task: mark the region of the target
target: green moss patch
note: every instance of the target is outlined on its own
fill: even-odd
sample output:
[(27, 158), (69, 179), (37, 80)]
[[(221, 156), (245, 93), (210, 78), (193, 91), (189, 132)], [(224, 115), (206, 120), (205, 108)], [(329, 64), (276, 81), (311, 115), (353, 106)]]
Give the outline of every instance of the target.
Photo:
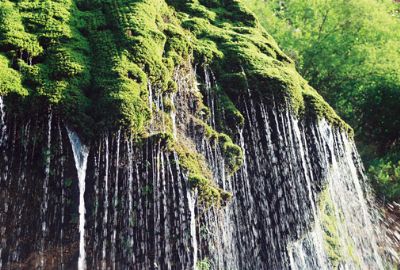
[(330, 196), (328, 187), (320, 195), (319, 207), (320, 211), (321, 224), (323, 232), (324, 246), (329, 259), (334, 269), (338, 269), (339, 265), (344, 262), (348, 261), (352, 261), (356, 265), (360, 265), (360, 260), (355, 253), (355, 249), (353, 241), (349, 235), (340, 235), (338, 230), (338, 226), (344, 223), (343, 215), (335, 206)]
[(10, 67), (10, 63), (9, 61), (4, 55), (0, 54), (0, 95), (4, 95), (10, 93), (16, 93), (23, 96), (27, 95), (28, 93), (27, 89), (23, 88), (21, 81), (21, 76), (18, 72), (11, 68)]
[(178, 154), (181, 167), (188, 171), (190, 184), (192, 185), (192, 188), (196, 188), (198, 191), (199, 199), (199, 203), (207, 207), (212, 206), (210, 205), (219, 206), (224, 205), (232, 196), (231, 194), (217, 187), (213, 180), (212, 173), (204, 157), (200, 154), (196, 152), (194, 146), (190, 146), (191, 142), (185, 138), (180, 137), (174, 144), (173, 149)]

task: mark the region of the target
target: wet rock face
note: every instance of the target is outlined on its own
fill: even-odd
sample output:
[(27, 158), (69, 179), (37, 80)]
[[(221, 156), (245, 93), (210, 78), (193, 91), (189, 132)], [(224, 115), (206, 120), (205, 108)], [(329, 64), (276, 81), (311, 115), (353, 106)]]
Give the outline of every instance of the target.
[(131, 139), (115, 134), (110, 134), (103, 137), (97, 144), (92, 146), (92, 151), (89, 159), (87, 181), (88, 188), (86, 199), (89, 203), (87, 217), (87, 236), (88, 269), (100, 266), (111, 267), (118, 269), (190, 269), (194, 264), (192, 255), (193, 251), (190, 229), (191, 218), (189, 208), (188, 186), (187, 177), (180, 168), (178, 158), (164, 149), (160, 143), (153, 144), (145, 143), (141, 146), (135, 145)]
[[(86, 206), (85, 247), (87, 255), (86, 261), (88, 269), (100, 267), (122, 269), (189, 269), (194, 265), (192, 240), (190, 226), (192, 217), (189, 208), (190, 193), (186, 174), (180, 169), (178, 157), (166, 150), (161, 142), (152, 144), (147, 143), (137, 144), (130, 138), (120, 132), (103, 135), (98, 141), (91, 142), (87, 169), (85, 198)], [(79, 252), (79, 196), (78, 177), (71, 146), (65, 127), (55, 114), (50, 113), (43, 116), (27, 120), (14, 118), (8, 114), (5, 118), (6, 128), (5, 136), (1, 143), (2, 158), (1, 163), (1, 242), (1, 267), (22, 268), (67, 269), (76, 268)]]
[[(48, 109), (23, 117), (0, 105), (0, 187), (0, 269), (76, 269), (80, 259), (82, 269), (192, 269), (197, 265), (207, 269), (259, 270), (268, 269), (331, 269), (335, 267), (382, 269), (382, 263), (377, 251), (373, 224), (365, 197), (366, 193), (361, 165), (355, 147), (345, 134), (332, 127), (324, 120), (299, 120), (292, 113), (289, 105), (276, 103), (248, 90), (236, 98), (236, 105), (245, 119), (243, 127), (234, 132), (233, 136), (244, 152), (243, 166), (234, 175), (227, 170), (223, 146), (207, 133), (207, 124), (218, 130), (225, 113), (215, 101), (213, 90), (218, 85), (207, 68), (198, 72), (205, 81), (199, 89), (194, 69), (186, 68), (176, 73), (177, 92), (171, 97), (175, 110), (166, 110), (163, 101), (163, 94), (153, 88), (149, 100), (154, 111), (148, 138), (142, 140), (123, 130), (104, 132), (85, 144), (90, 149), (85, 172), (85, 192), (80, 188), (76, 160), (66, 126), (55, 110)], [(190, 179), (188, 170), (182, 166), (182, 157), (159, 133), (169, 131), (176, 142), (185, 142), (189, 148), (197, 153), (208, 167), (215, 186), (234, 195), (226, 205), (208, 205), (199, 203), (197, 191)], [(203, 98), (210, 109), (210, 117), (199, 120), (199, 107)], [(83, 224), (79, 210), (83, 199), (85, 211)]]
[(0, 181), (1, 189), (0, 220), (1, 229), (0, 264), (4, 267), (37, 267), (44, 264), (57, 265), (69, 262), (76, 252), (76, 217), (78, 193), (75, 167), (65, 128), (56, 114), (48, 111), (32, 116), (29, 120), (20, 118), (12, 114), (7, 114), (3, 111), (3, 121), (0, 145)]
[[(360, 267), (382, 269), (383, 265), (377, 249), (374, 228), (365, 196), (366, 192), (362, 169), (356, 150), (345, 134), (331, 127), (325, 121), (315, 122), (298, 121), (285, 107), (263, 99), (250, 91), (240, 99), (240, 107), (246, 120), (243, 130), (239, 131), (238, 140), (245, 151), (245, 165), (229, 180), (228, 189), (234, 193), (231, 204), (221, 211), (210, 211), (204, 219), (208, 229), (200, 236), (203, 249), (202, 258), (208, 258), (216, 269), (332, 269), (338, 266), (354, 269)], [(329, 198), (329, 206), (321, 202), (327, 200), (325, 196)]]

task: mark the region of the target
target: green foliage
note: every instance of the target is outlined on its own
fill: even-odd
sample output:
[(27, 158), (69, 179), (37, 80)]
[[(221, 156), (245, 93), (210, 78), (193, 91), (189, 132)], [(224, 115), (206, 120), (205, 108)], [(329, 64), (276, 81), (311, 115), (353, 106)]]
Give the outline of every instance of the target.
[(196, 265), (196, 270), (209, 270), (211, 269), (211, 265), (208, 259), (209, 258), (204, 258), (206, 259), (200, 260), (198, 261)]
[(379, 194), (382, 194), (383, 199), (386, 201), (400, 201), (400, 161), (394, 162), (385, 158), (381, 159), (375, 160), (369, 168), (368, 172), (372, 181), (373, 185)]
[(37, 36), (26, 32), (24, 26), (22, 22), (22, 17), (18, 9), (13, 2), (5, 0), (0, 3), (0, 47), (4, 50), (10, 51), (14, 56), (14, 57), (26, 53), (30, 57), (34, 57), (38, 55), (43, 51), (42, 47), (38, 44)]
[[(271, 0), (267, 1), (255, 0), (245, 0), (246, 4), (258, 15), (262, 24), (277, 40), (287, 54), (294, 59), (300, 72), (321, 94), (345, 120), (355, 128), (355, 133), (363, 159), (368, 163), (372, 160), (383, 157), (386, 152), (397, 149), (400, 138), (400, 120), (398, 116), (400, 112), (400, 49), (398, 45), (400, 43), (399, 4), (391, 0), (353, 0), (349, 1), (319, 0), (315, 1), (293, 0)], [(379, 188), (380, 193), (387, 189)], [(376, 166), (373, 171), (378, 174)], [(324, 112), (329, 112), (323, 107)]]
[[(222, 123), (225, 125), (223, 129), (229, 129), (229, 128), (235, 132), (238, 127), (240, 128), (244, 126), (244, 117), (240, 111), (238, 110), (233, 102), (225, 92), (218, 88), (215, 90), (217, 94), (218, 103), (217, 105), (220, 112), (224, 117), (223, 118), (225, 119), (226, 123)], [(245, 89), (248, 87), (244, 86), (246, 87), (244, 87), (240, 89)]]
[[(72, 0), (56, 1), (23, 1), (13, 2), (7, 0), (0, 2), (0, 50), (4, 52), (0, 61), (0, 71), (3, 75), (1, 94), (6, 95), (11, 92), (15, 92), (21, 95), (29, 94), (29, 98), (44, 98), (51, 104), (59, 107), (70, 124), (85, 133), (89, 131), (88, 127), (92, 122), (87, 113), (90, 102), (85, 95), (84, 91), (90, 84), (88, 56), (90, 52), (88, 43), (79, 31), (83, 23), (80, 12)], [(6, 69), (4, 55), (10, 63)]]
[(21, 77), (19, 73), (8, 66), (10, 65), (9, 61), (4, 55), (0, 54), (0, 95), (4, 95), (8, 93), (17, 93), (24, 96), (28, 94), (27, 90), (23, 88), (21, 81)]
[[(300, 113), (304, 108), (303, 93), (306, 85), (296, 72), (291, 61), (277, 46), (270, 36), (262, 29), (254, 15), (237, 0), (221, 1), (157, 1), (153, 0), (129, 1), (77, 1), (71, 0), (49, 1), (24, 1), (13, 2), (7, 0), (0, 2), (0, 48), (12, 62), (12, 68), (20, 73), (22, 83), (32, 97), (45, 97), (50, 103), (62, 107), (69, 124), (90, 136), (87, 126), (96, 125), (96, 129), (106, 129), (121, 125), (131, 128), (137, 135), (142, 133), (151, 114), (147, 102), (147, 85), (148, 81), (165, 91), (174, 91), (173, 76), (174, 68), (193, 55), (196, 62), (211, 63), (221, 78), (222, 89), (218, 95), (229, 120), (234, 119), (239, 125), (243, 125), (243, 118), (228, 97), (236, 96), (237, 89), (229, 78), (235, 78), (266, 95), (274, 95), (290, 100), (295, 111)], [(4, 95), (16, 89), (2, 90)], [(322, 102), (322, 111), (329, 106)], [(77, 114), (71, 114), (71, 110), (78, 110)], [(340, 119), (334, 114), (333, 119)]]
[(320, 207), (322, 228), (323, 230), (324, 246), (326, 251), (329, 259), (334, 269), (337, 269), (339, 264), (343, 259), (341, 252), (341, 246), (339, 235), (339, 233), (337, 229), (338, 223), (335, 213), (336, 210), (329, 196), (329, 192), (327, 191), (322, 193), (320, 200)]

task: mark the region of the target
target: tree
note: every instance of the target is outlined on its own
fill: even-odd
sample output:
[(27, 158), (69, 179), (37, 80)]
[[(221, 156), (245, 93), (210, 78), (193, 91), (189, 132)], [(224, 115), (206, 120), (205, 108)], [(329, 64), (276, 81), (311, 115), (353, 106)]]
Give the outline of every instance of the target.
[(288, 55), (294, 59), (300, 72), (328, 101), (344, 119), (354, 127), (356, 136), (363, 159), (369, 165), (379, 160), (389, 162), (387, 156), (396, 157), (391, 162), (397, 163), (399, 155), (392, 155), (399, 151), (400, 128), (400, 37), (399, 4), (389, 0), (351, 0), (347, 1), (327, 0), (315, 0), (311, 1), (297, 0), (246, 0), (247, 4), (258, 16), (261, 23), (275, 38)]

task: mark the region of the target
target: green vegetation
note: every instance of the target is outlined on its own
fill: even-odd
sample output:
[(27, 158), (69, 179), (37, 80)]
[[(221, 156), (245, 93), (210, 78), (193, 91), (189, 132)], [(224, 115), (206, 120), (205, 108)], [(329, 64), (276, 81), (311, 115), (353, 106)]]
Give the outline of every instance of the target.
[(342, 223), (344, 223), (343, 216), (336, 208), (329, 193), (329, 188), (325, 188), (325, 189), (320, 195), (319, 200), (319, 205), (322, 230), (323, 230), (324, 244), (325, 249), (329, 259), (332, 265), (333, 269), (339, 269), (340, 263), (351, 260), (358, 266), (360, 262), (354, 251), (354, 244), (352, 239), (349, 235), (341, 236), (338, 230), (338, 226)]
[[(390, 200), (398, 199), (389, 189), (394, 188), (391, 184), (385, 188), (381, 185), (388, 182), (383, 175), (390, 174), (383, 163), (390, 167), (398, 161), (400, 134), (400, 72), (400, 38), (399, 3), (391, 0), (353, 0), (349, 1), (319, 0), (310, 2), (302, 0), (245, 0), (245, 2), (257, 15), (265, 29), (273, 35), (283, 49), (295, 62), (300, 72), (309, 82), (355, 130), (356, 139), (364, 161), (368, 166), (373, 165), (369, 172), (379, 187), (378, 192), (380, 196)], [(394, 174), (388, 178), (397, 179)]]
[[(7, 76), (2, 76), (2, 84), (1, 94), (5, 95), (14, 92), (25, 95), (29, 94), (29, 98), (44, 97), (47, 102), (58, 106), (68, 117), (72, 125), (79, 126), (83, 132), (88, 131), (86, 126), (91, 123), (90, 118), (87, 113), (90, 102), (83, 93), (90, 83), (88, 65), (89, 45), (79, 30), (82, 26), (83, 22), (81, 15), (72, 1), (18, 1), (17, 3), (6, 0), (0, 3), (0, 50), (3, 54), (0, 61), (1, 73)], [(5, 63), (4, 56), (8, 58), (8, 69), (4, 67)], [(18, 104), (15, 109), (23, 105)], [(12, 73), (10, 68), (14, 69)]]
[(212, 205), (217, 206), (221, 206), (233, 196), (231, 194), (217, 187), (212, 180), (213, 178), (212, 173), (204, 157), (200, 154), (195, 151), (195, 147), (188, 139), (181, 137), (177, 141), (173, 146), (174, 151), (178, 154), (181, 167), (185, 168), (189, 173), (189, 181), (193, 187), (198, 189), (199, 203), (200, 203), (207, 208)]
[[(282, 103), (284, 99), (289, 101), (295, 113), (302, 114), (307, 111), (320, 116), (324, 116), (332, 123), (349, 131), (350, 129), (323, 100), (314, 89), (308, 86), (296, 71), (292, 62), (278, 47), (273, 39), (266, 33), (252, 13), (247, 10), (238, 0), (223, 1), (194, 1), (166, 1), (178, 11), (182, 27), (191, 32), (195, 37), (193, 50), (196, 59), (210, 64), (217, 76), (226, 95), (220, 95), (222, 103), (227, 104), (226, 97), (231, 97), (234, 101), (236, 96), (247, 90), (247, 86), (264, 96), (269, 97), (273, 96)], [(240, 117), (233, 109), (228, 116), (236, 118), (240, 122)], [(304, 97), (313, 101), (306, 103)]]
[(211, 265), (208, 259), (209, 258), (205, 258), (205, 259), (198, 261), (196, 265), (196, 270), (209, 270), (211, 269)]
[(241, 148), (237, 145), (233, 143), (231, 138), (230, 137), (226, 135), (221, 133), (218, 137), (218, 141), (221, 147), (222, 153), (225, 158), (226, 165), (228, 170), (232, 174), (238, 170), (241, 166), (243, 162), (243, 152)]
[[(280, 50), (272, 39), (261, 27), (254, 16), (238, 1), (158, 1), (153, 0), (131, 1), (75, 1), (71, 0), (49, 1), (22, 1), (14, 2), (6, 0), (1, 2), (0, 50), (9, 60), (8, 67), (17, 71), (3, 79), (2, 95), (12, 92), (29, 94), (32, 98), (43, 97), (50, 103), (61, 109), (69, 123), (89, 137), (93, 131), (88, 125), (100, 130), (122, 125), (129, 127), (137, 134), (142, 134), (152, 110), (147, 105), (147, 81), (166, 91), (174, 91), (176, 88), (172, 78), (174, 70), (183, 60), (192, 57), (199, 63), (209, 63), (221, 78), (222, 89), (219, 96), (228, 113), (228, 117), (243, 122), (229, 98), (242, 89), (236, 89), (237, 85), (250, 85), (261, 93), (289, 99), (298, 114), (305, 109), (303, 95), (317, 97), (317, 95), (296, 72), (290, 59)], [(341, 123), (327, 104), (317, 98), (319, 107), (316, 112), (328, 115), (336, 123)], [(15, 76), (20, 76), (23, 87), (16, 85)]]
[(21, 95), (24, 96), (28, 94), (27, 90), (23, 88), (22, 84), (21, 83), (21, 78), (20, 74), (16, 71), (9, 67), (10, 65), (9, 61), (4, 55), (0, 54), (0, 95), (3, 95), (7, 93), (16, 93)]
[[(221, 206), (231, 199), (232, 194), (221, 189), (214, 183), (211, 170), (204, 156), (200, 154), (195, 150), (195, 146), (190, 139), (179, 135), (176, 141), (173, 139), (173, 135), (169, 133), (155, 133), (145, 138), (153, 144), (159, 144), (165, 151), (174, 152), (178, 155), (180, 167), (184, 169), (188, 172), (188, 176), (189, 182), (192, 187), (197, 189), (198, 193), (199, 204), (206, 208), (213, 206)], [(235, 166), (234, 169), (238, 169), (242, 161), (242, 155), (241, 148), (234, 144), (228, 136), (222, 134), (226, 139), (227, 149), (234, 148), (233, 153), (227, 155), (226, 159), (232, 158), (232, 162), (227, 164), (227, 169), (232, 168), (229, 166)], [(213, 133), (218, 134), (214, 130)], [(235, 162), (239, 162), (240, 164), (236, 164)], [(239, 150), (239, 153), (234, 152)]]
[(371, 176), (371, 179), (376, 191), (382, 196), (384, 200), (390, 200), (400, 201), (400, 160), (396, 163), (392, 162), (390, 158), (386, 157), (386, 158), (374, 160), (374, 161), (369, 168), (369, 172)]

